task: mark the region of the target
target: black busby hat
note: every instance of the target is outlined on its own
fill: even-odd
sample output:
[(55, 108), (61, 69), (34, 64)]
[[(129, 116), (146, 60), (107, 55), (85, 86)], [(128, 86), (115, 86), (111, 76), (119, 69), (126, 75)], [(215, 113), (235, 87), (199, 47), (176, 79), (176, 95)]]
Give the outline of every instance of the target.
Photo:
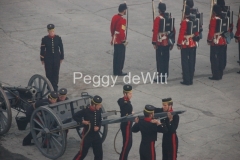
[(123, 3), (119, 5), (118, 11), (121, 12), (122, 12), (127, 9), (127, 7), (126, 3)]
[(55, 99), (59, 98), (58, 97), (58, 96), (57, 92), (53, 91), (51, 91), (48, 96), (48, 98)]
[(166, 5), (167, 4), (163, 3), (160, 2), (158, 6), (158, 8), (160, 11), (164, 13), (166, 10)]
[(92, 102), (95, 104), (101, 104), (102, 102), (102, 98), (99, 96), (97, 95), (92, 98)]
[(145, 107), (144, 111), (148, 113), (153, 113), (155, 109), (155, 107), (151, 105), (145, 105)]
[(213, 7), (213, 11), (214, 11), (216, 15), (221, 15), (221, 7), (218, 5), (214, 5)]
[(164, 98), (163, 100), (162, 98), (162, 103), (165, 103), (172, 102), (172, 98)]
[(185, 2), (187, 3), (185, 4), (191, 8), (193, 8), (194, 4), (194, 1), (192, 0), (188, 0)]
[(225, 0), (217, 0), (217, 5), (224, 6), (225, 6)]
[(124, 93), (125, 92), (128, 92), (132, 91), (132, 86), (127, 84), (128, 85), (124, 85), (123, 88)]
[(190, 8), (191, 7), (187, 6), (185, 8), (185, 15), (190, 15)]
[(66, 88), (62, 88), (57, 92), (61, 95), (66, 95), (67, 93), (67, 89)]
[(54, 24), (48, 24), (47, 27), (48, 30), (51, 30), (55, 28)]

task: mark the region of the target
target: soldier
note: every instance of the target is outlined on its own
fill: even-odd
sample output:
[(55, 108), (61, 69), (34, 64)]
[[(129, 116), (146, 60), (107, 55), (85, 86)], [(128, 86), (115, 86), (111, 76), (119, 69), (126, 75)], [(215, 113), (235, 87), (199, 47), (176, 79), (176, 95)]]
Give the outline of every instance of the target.
[[(192, 0), (187, 0), (186, 3), (186, 5), (190, 7), (190, 13), (195, 15), (197, 18), (197, 13), (198, 14), (201, 16), (201, 15), (198, 10), (197, 8), (193, 8), (194, 6), (194, 1)], [(202, 25), (202, 21), (200, 21), (199, 24), (199, 32), (194, 34), (196, 35), (193, 37), (193, 40), (197, 43), (195, 44), (199, 43), (200, 39), (202, 39), (202, 32), (203, 30)], [(193, 56), (194, 56), (193, 60), (194, 60), (193, 64), (194, 68), (193, 69), (195, 73), (196, 56), (196, 50), (198, 45), (197, 45), (193, 48), (195, 49), (194, 52)], [(200, 18), (204, 18), (202, 17), (198, 17), (198, 18), (202, 19)]]
[[(53, 104), (57, 102), (58, 95), (57, 94), (55, 91), (53, 91), (48, 95), (48, 99), (44, 99), (36, 101), (36, 103), (32, 105), (28, 108), (27, 108), (26, 112), (26, 116), (29, 122), (31, 117), (31, 116), (35, 109), (42, 106), (50, 104)], [(33, 143), (31, 143), (31, 141), (33, 138), (31, 132), (23, 139), (22, 145), (25, 146), (29, 145), (33, 145)], [(39, 131), (36, 131), (36, 133), (37, 135)], [(40, 126), (39, 127), (40, 129)]]
[(210, 21), (208, 37), (207, 40), (209, 46), (210, 44), (210, 58), (212, 74), (212, 77), (209, 77), (210, 80), (221, 80), (223, 75), (224, 63), (224, 55), (226, 43), (226, 39), (221, 34), (216, 32), (217, 19), (220, 19), (221, 17), (221, 7), (218, 5), (214, 5), (213, 7), (213, 11), (212, 16)]
[(62, 88), (57, 92), (59, 93), (57, 102), (64, 101), (64, 100), (68, 100), (67, 93), (67, 89), (66, 88)]
[(163, 133), (167, 132), (167, 129), (165, 125), (161, 123), (160, 122), (159, 120), (155, 119), (154, 118), (154, 109), (156, 108), (150, 105), (146, 105), (144, 110), (143, 112), (145, 117), (143, 118), (145, 119), (138, 119), (138, 117), (135, 118), (135, 123), (132, 128), (132, 132), (134, 132), (135, 133), (140, 131), (142, 136), (141, 141), (139, 152), (140, 154), (140, 160), (156, 160), (155, 143), (156, 140), (157, 142), (157, 133), (159, 132)]
[(165, 98), (167, 99), (162, 99), (162, 108), (157, 108), (155, 109), (155, 113), (168, 112), (168, 118), (162, 119), (161, 122), (162, 124), (163, 122), (166, 126), (168, 131), (165, 133), (163, 133), (162, 142), (162, 160), (175, 160), (177, 159), (178, 143), (178, 138), (176, 132), (179, 122), (179, 115), (177, 114), (173, 116), (171, 113), (174, 110), (172, 109), (173, 103), (171, 98)]
[[(239, 49), (239, 59), (238, 63), (240, 64), (240, 9), (239, 7), (239, 12), (237, 26), (236, 25), (237, 29), (234, 37), (235, 38), (235, 42), (238, 43)], [(236, 72), (240, 74), (240, 71)]]
[(40, 59), (42, 63), (45, 67), (46, 76), (49, 80), (51, 83), (53, 87), (56, 92), (58, 91), (58, 87), (59, 75), (60, 65), (62, 62), (64, 58), (64, 51), (61, 37), (57, 35), (55, 35), (55, 31), (54, 30), (55, 26), (53, 24), (49, 24), (47, 25), (48, 33), (50, 33), (46, 36), (42, 38), (40, 55)]
[[(159, 16), (156, 17), (154, 21), (153, 30), (152, 42), (153, 46), (156, 51), (157, 73), (158, 71), (159, 76), (155, 79), (153, 80), (156, 82), (160, 82), (160, 81), (164, 83), (165, 81), (165, 77), (166, 79), (165, 74), (169, 75), (169, 50), (172, 50), (175, 40), (175, 30), (174, 26), (172, 31), (160, 31), (159, 29), (161, 25), (163, 26), (165, 24), (160, 24), (160, 19), (167, 19), (167, 18), (164, 14), (166, 10), (166, 4), (160, 2), (158, 6), (159, 12)], [(175, 24), (170, 24), (173, 25)], [(164, 75), (164, 76), (160, 76), (163, 75)]]
[(118, 10), (120, 12), (112, 17), (110, 29), (112, 38), (111, 43), (111, 45), (114, 45), (113, 67), (113, 73), (114, 75), (123, 76), (127, 75), (127, 73), (123, 73), (122, 71), (124, 66), (125, 56), (125, 49), (127, 44), (126, 39), (126, 33), (125, 35), (126, 27), (126, 19), (122, 16), (126, 15), (127, 10), (127, 6), (126, 3), (122, 3), (124, 4), (120, 4)]
[(198, 35), (193, 34), (189, 35), (187, 34), (187, 30), (191, 29), (187, 27), (187, 24), (189, 20), (190, 11), (190, 7), (186, 5), (185, 10), (185, 15), (180, 25), (180, 29), (178, 39), (177, 45), (179, 50), (181, 50), (181, 60), (183, 77), (183, 81), (181, 82), (180, 83), (184, 85), (191, 85), (193, 84), (193, 80), (195, 64), (195, 52), (196, 42), (193, 37), (198, 36)]
[[(225, 0), (217, 0), (217, 6), (218, 4), (221, 8), (222, 13), (223, 12), (231, 12), (229, 11), (228, 11), (228, 7), (225, 6)], [(224, 63), (223, 66), (223, 71), (225, 69), (227, 62), (227, 43), (224, 48), (225, 52), (223, 54)], [(229, 25), (229, 27), (228, 32), (233, 35), (232, 31), (233, 33), (233, 23), (232, 21)], [(229, 21), (230, 23), (230, 18), (232, 17), (229, 17)]]
[[(119, 160), (127, 160), (129, 152), (132, 146), (132, 134), (131, 129), (132, 125), (132, 121), (127, 121), (129, 122), (121, 122), (120, 127), (122, 134), (123, 140), (123, 144), (122, 149)], [(132, 114), (133, 108), (131, 104), (132, 92), (132, 86), (130, 85), (124, 85), (123, 88), (123, 92), (124, 96), (123, 98), (119, 98), (119, 100), (117, 101), (120, 108), (121, 117), (127, 116)]]
[(92, 146), (94, 155), (94, 160), (101, 160), (103, 159), (102, 140), (99, 134), (99, 132), (101, 125), (101, 115), (102, 111), (101, 107), (102, 99), (100, 96), (94, 96), (91, 101), (91, 105), (87, 106), (88, 107), (77, 112), (73, 115), (73, 119), (81, 124), (85, 125), (84, 126), (83, 133), (82, 131), (83, 137), (81, 143), (81, 148), (80, 150), (74, 158), (74, 160), (83, 160), (86, 156), (90, 147)]

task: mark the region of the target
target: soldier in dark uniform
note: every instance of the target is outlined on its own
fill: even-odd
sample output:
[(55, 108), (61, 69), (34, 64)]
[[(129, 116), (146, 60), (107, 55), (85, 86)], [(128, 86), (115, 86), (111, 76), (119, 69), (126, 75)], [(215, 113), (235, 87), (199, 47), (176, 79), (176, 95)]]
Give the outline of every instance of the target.
[(162, 160), (175, 160), (177, 159), (178, 143), (178, 138), (176, 132), (179, 122), (179, 115), (177, 114), (173, 116), (171, 113), (174, 110), (172, 109), (173, 103), (171, 98), (165, 98), (167, 99), (162, 99), (162, 108), (157, 108), (155, 109), (155, 113), (168, 112), (168, 118), (162, 119), (161, 122), (165, 124), (168, 130), (166, 133), (163, 133), (162, 142)]
[(127, 75), (127, 73), (123, 73), (122, 71), (124, 66), (125, 56), (125, 49), (127, 44), (126, 39), (126, 33), (125, 35), (126, 27), (126, 19), (122, 17), (125, 15), (126, 15), (127, 10), (127, 6), (126, 3), (122, 3), (124, 4), (120, 4), (118, 10), (120, 12), (112, 17), (110, 29), (112, 38), (111, 43), (111, 45), (114, 45), (113, 67), (113, 73), (114, 75), (123, 76)]
[[(237, 26), (237, 30), (236, 30), (234, 38), (235, 38), (235, 42), (238, 43), (239, 49), (238, 47), (239, 51), (239, 59), (238, 63), (240, 64), (240, 16), (238, 16), (238, 20), (237, 24), (236, 28)], [(236, 72), (240, 74), (240, 71)]]
[[(32, 105), (28, 108), (27, 107), (26, 114), (26, 118), (27, 118), (29, 122), (31, 117), (31, 116), (35, 109), (37, 109), (39, 107), (50, 104), (53, 104), (57, 102), (58, 95), (57, 94), (55, 91), (53, 91), (48, 95), (48, 99), (44, 99), (36, 101), (36, 103)], [(33, 138), (31, 132), (23, 139), (22, 145), (25, 146), (29, 145), (33, 145), (33, 143), (31, 143), (31, 141)], [(36, 131), (38, 135), (38, 133), (40, 131)]]
[(225, 37), (220, 33), (216, 33), (217, 18), (218, 19), (222, 18), (221, 17), (221, 7), (218, 5), (214, 5), (213, 7), (213, 11), (212, 16), (210, 22), (208, 36), (207, 41), (210, 46), (210, 58), (212, 74), (212, 77), (209, 77), (210, 80), (221, 80), (223, 75), (224, 65), (224, 60), (225, 48), (227, 44), (226, 41)]
[[(131, 130), (132, 126), (132, 121), (127, 121), (129, 122), (121, 122), (120, 127), (122, 134), (123, 140), (123, 144), (122, 149), (119, 160), (127, 160), (129, 152), (132, 146), (132, 134)], [(133, 108), (131, 104), (132, 92), (132, 86), (130, 85), (124, 85), (123, 88), (123, 92), (124, 96), (123, 98), (119, 98), (119, 100), (117, 101), (120, 108), (121, 116), (122, 117), (127, 116), (132, 114)]]
[(48, 33), (50, 33), (46, 36), (42, 38), (40, 55), (40, 59), (42, 63), (45, 67), (46, 76), (49, 80), (51, 83), (53, 87), (56, 92), (58, 91), (58, 87), (59, 75), (60, 65), (62, 62), (64, 58), (64, 52), (62, 40), (60, 36), (56, 35), (55, 36), (54, 30), (55, 26), (53, 24), (49, 24), (48, 26), (47, 24)]
[[(162, 24), (160, 24), (160, 19), (165, 19), (164, 14), (166, 10), (166, 4), (161, 2), (160, 2), (158, 6), (159, 12), (159, 16), (156, 17), (154, 21), (153, 30), (152, 43), (156, 52), (157, 71), (159, 75), (154, 81), (157, 82), (165, 82), (165, 74), (166, 74), (168, 78), (169, 72), (169, 50), (172, 50), (175, 40), (175, 27), (174, 30), (170, 32), (172, 33), (166, 32), (161, 32), (159, 31), (160, 25), (164, 25)], [(172, 43), (169, 43), (169, 39), (172, 39)], [(161, 77), (162, 74), (162, 79)]]
[(197, 36), (193, 34), (192, 35), (188, 35), (186, 34), (188, 29), (187, 24), (187, 23), (189, 20), (190, 11), (190, 7), (186, 5), (185, 10), (185, 16), (180, 25), (180, 29), (178, 39), (177, 45), (179, 50), (181, 50), (181, 60), (183, 77), (183, 81), (181, 82), (180, 83), (184, 85), (191, 85), (193, 84), (193, 80), (195, 65), (195, 57), (196, 59), (195, 52), (196, 42), (193, 37)]
[(74, 160), (83, 160), (86, 156), (90, 147), (92, 146), (94, 155), (94, 160), (101, 160), (103, 159), (102, 140), (99, 134), (99, 132), (101, 125), (101, 119), (102, 121), (101, 115), (102, 111), (101, 107), (102, 99), (100, 96), (94, 96), (92, 100), (91, 101), (91, 105), (87, 106), (88, 107), (79, 111), (73, 115), (73, 119), (79, 123), (84, 125), (83, 133), (82, 133), (84, 137), (81, 142), (81, 148), (80, 150), (74, 158)]
[(159, 122), (161, 121), (152, 118), (154, 118), (154, 109), (156, 108), (150, 105), (146, 105), (144, 111), (143, 111), (145, 118), (143, 119), (138, 119), (138, 117), (135, 118), (135, 123), (132, 128), (132, 132), (134, 132), (135, 133), (140, 131), (142, 136), (141, 141), (139, 152), (140, 154), (140, 160), (156, 160), (155, 143), (156, 140), (157, 142), (157, 133), (159, 132), (163, 133), (167, 132), (167, 129), (165, 125)]
[(57, 102), (64, 101), (64, 100), (68, 100), (67, 93), (67, 89), (65, 88), (61, 88), (58, 92), (59, 96), (58, 94), (58, 98)]

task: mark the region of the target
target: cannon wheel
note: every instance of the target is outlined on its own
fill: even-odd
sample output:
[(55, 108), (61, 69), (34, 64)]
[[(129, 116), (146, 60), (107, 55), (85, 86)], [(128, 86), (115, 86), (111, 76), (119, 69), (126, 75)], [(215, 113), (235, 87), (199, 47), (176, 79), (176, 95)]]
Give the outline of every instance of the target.
[[(108, 124), (104, 125), (102, 125), (100, 130), (99, 133), (102, 140), (102, 144), (106, 138), (108, 130)], [(77, 127), (76, 129), (78, 134), (81, 139), (82, 139), (82, 134), (83, 128), (81, 127)], [(105, 113), (106, 112), (103, 106), (102, 107), (102, 113)], [(106, 117), (102, 119), (107, 119), (107, 117)]]
[(6, 95), (3, 89), (0, 86), (0, 135), (2, 135), (8, 132), (11, 126), (12, 119), (12, 115), (10, 103), (7, 96)]
[(31, 86), (38, 90), (37, 91), (35, 99), (37, 100), (41, 99), (46, 98), (49, 93), (54, 90), (51, 83), (50, 82), (46, 77), (36, 74), (34, 75), (30, 78), (30, 79), (28, 83), (28, 86)]
[(30, 123), (30, 127), (31, 133), (33, 137), (34, 142), (37, 147), (43, 155), (51, 159), (56, 159), (59, 157), (63, 155), (66, 149), (66, 133), (65, 131), (61, 129), (62, 123), (60, 119), (50, 108), (46, 107), (39, 107), (33, 112)]

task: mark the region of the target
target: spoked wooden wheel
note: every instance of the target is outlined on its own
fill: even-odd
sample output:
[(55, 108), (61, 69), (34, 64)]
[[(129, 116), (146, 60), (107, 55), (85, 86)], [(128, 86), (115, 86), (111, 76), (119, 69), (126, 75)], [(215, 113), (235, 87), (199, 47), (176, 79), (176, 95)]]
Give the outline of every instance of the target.
[(36, 74), (34, 75), (30, 78), (30, 79), (28, 83), (28, 86), (30, 86), (34, 87), (37, 91), (35, 99), (37, 100), (41, 99), (46, 98), (48, 94), (52, 91), (54, 91), (54, 90), (51, 83), (50, 82), (46, 77)]
[[(102, 125), (100, 129), (99, 134), (102, 140), (102, 144), (106, 138), (108, 130), (108, 124), (104, 124), (106, 125)], [(78, 134), (81, 139), (82, 139), (82, 135), (83, 127), (77, 127), (76, 129)], [(103, 106), (102, 107), (102, 113), (105, 113), (105, 110)], [(102, 119), (107, 119), (107, 117), (106, 117)]]
[(8, 132), (11, 126), (12, 119), (12, 115), (10, 103), (7, 96), (6, 95), (4, 90), (0, 87), (0, 135), (2, 135)]
[(50, 108), (46, 107), (39, 107), (33, 112), (30, 123), (31, 134), (32, 134), (34, 142), (37, 147), (43, 155), (51, 159), (55, 159), (63, 155), (66, 149), (66, 132), (61, 129), (62, 123), (60, 119)]

